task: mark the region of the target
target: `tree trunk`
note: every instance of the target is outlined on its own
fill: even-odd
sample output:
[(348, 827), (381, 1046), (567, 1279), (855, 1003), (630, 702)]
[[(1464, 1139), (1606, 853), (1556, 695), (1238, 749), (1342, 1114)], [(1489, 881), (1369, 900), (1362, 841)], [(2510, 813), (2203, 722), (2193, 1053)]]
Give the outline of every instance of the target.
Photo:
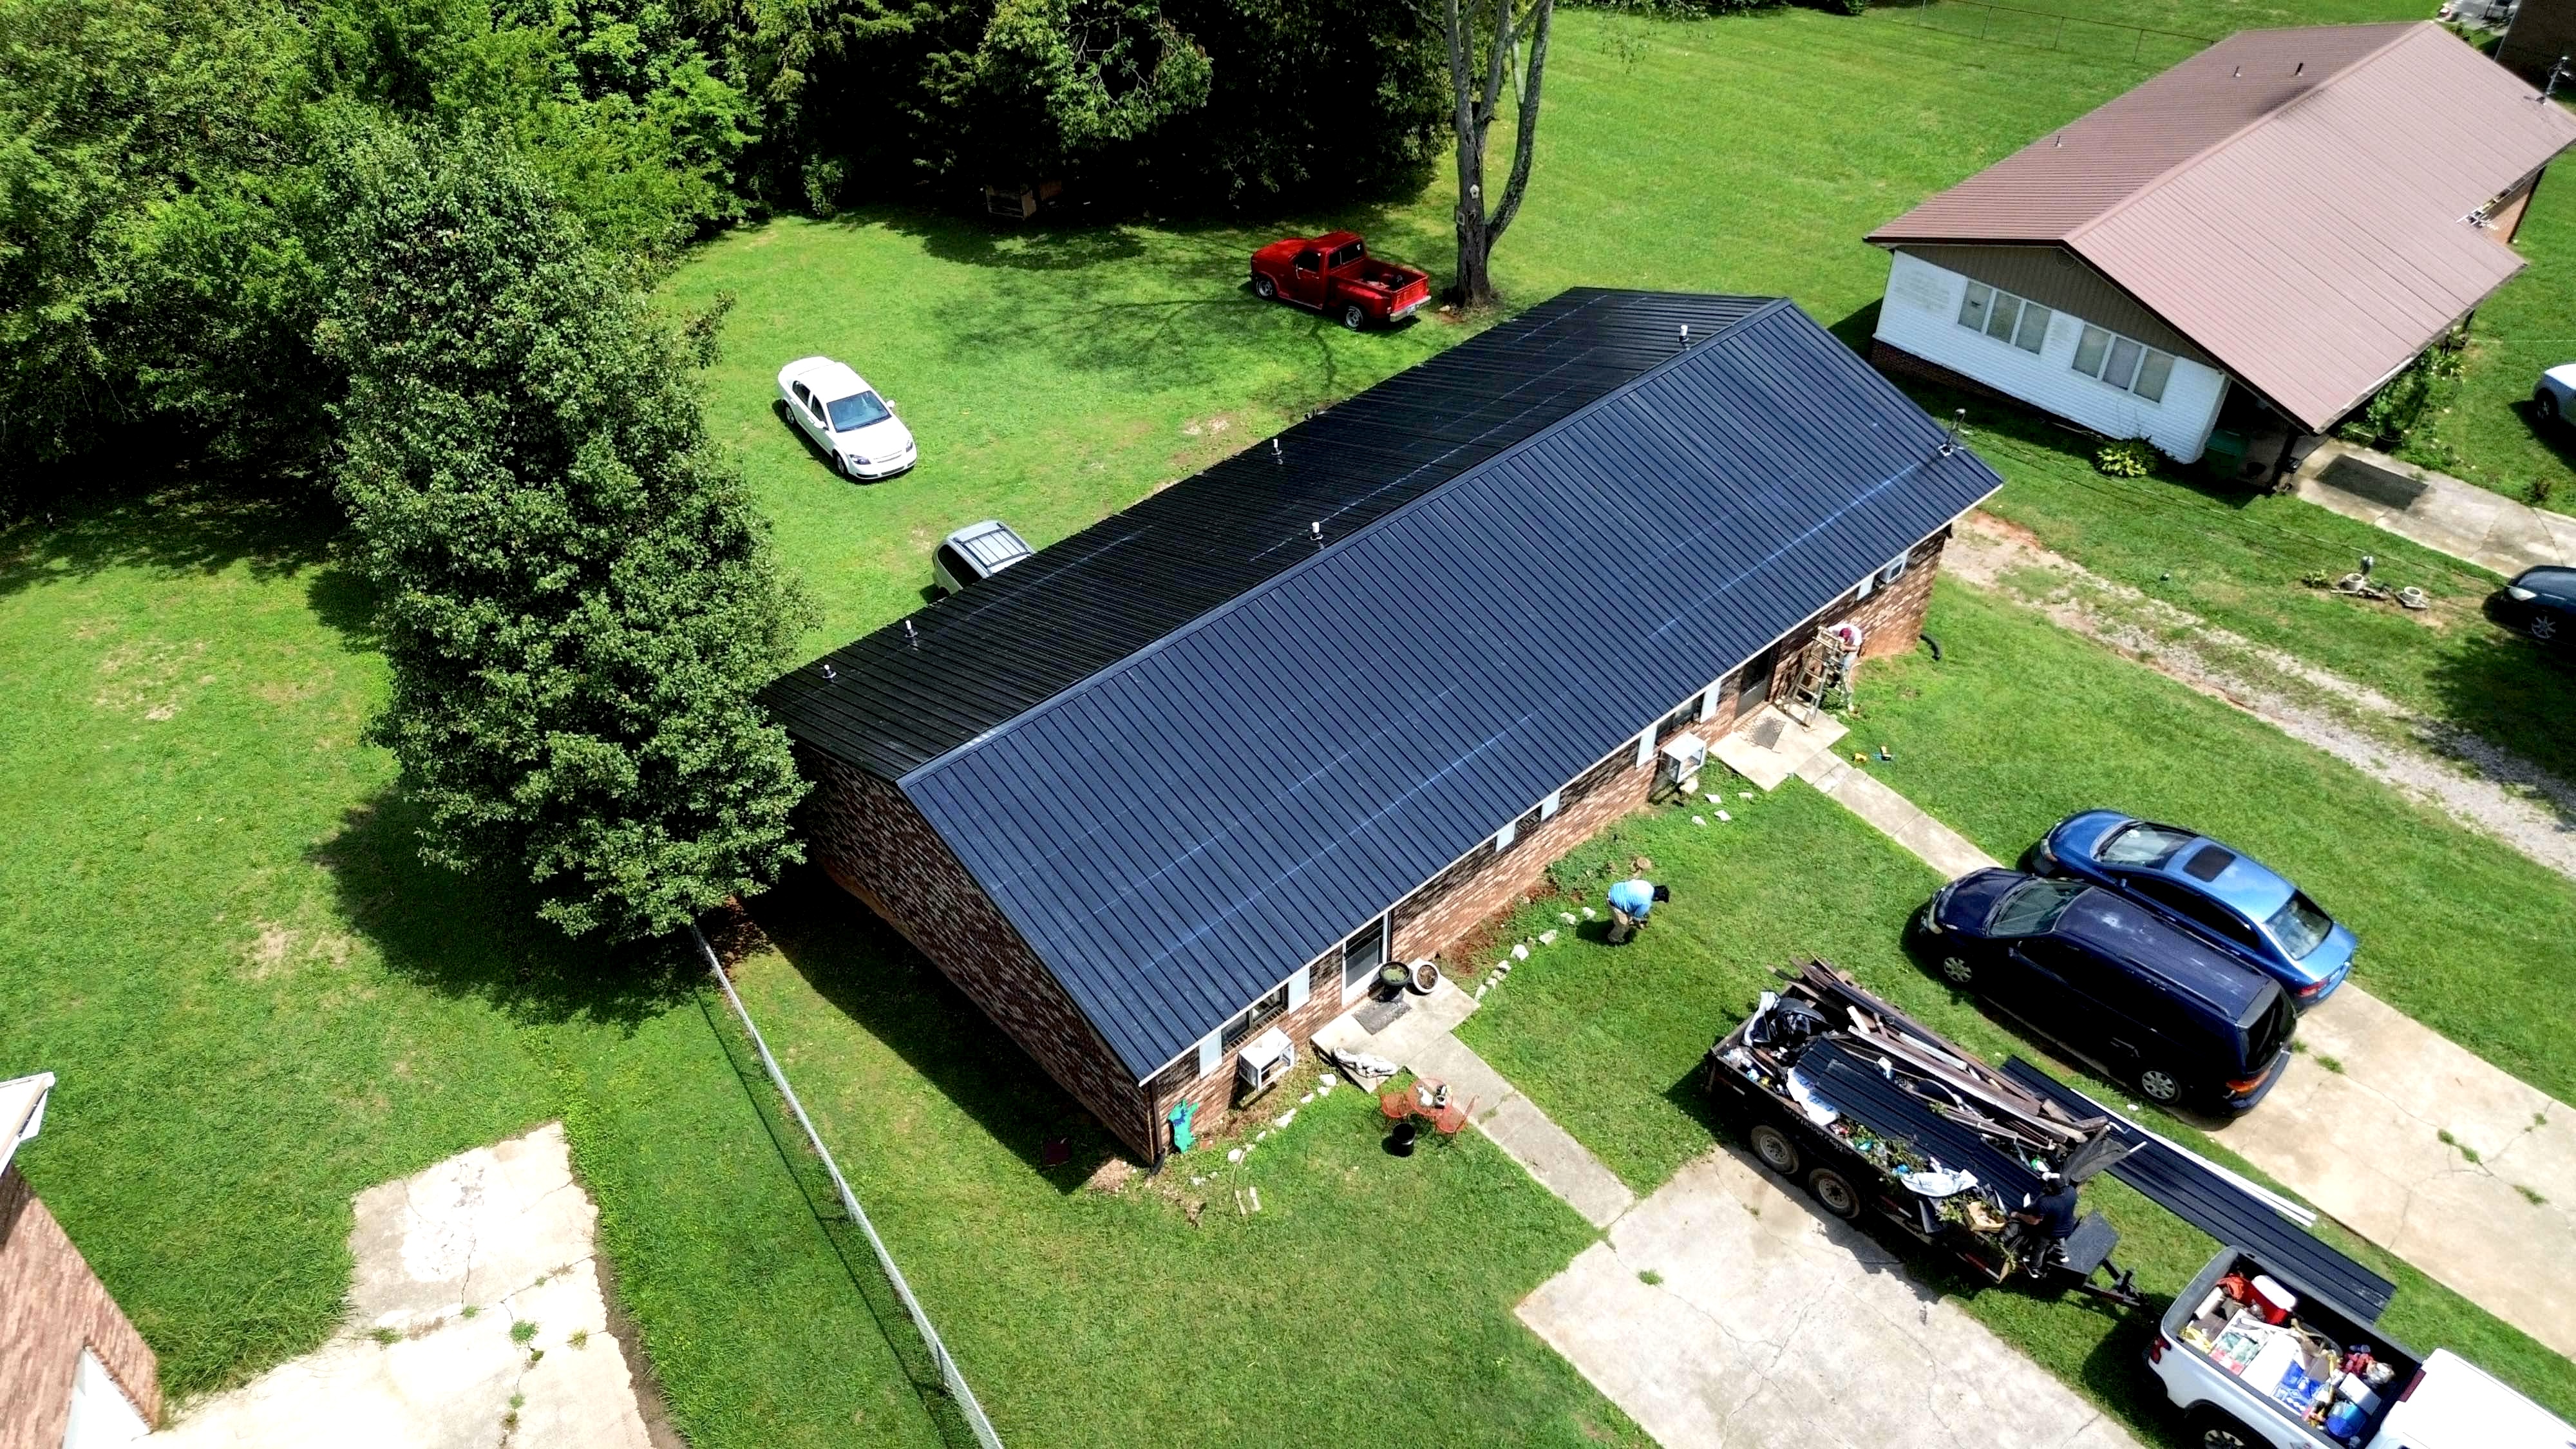
[[(1554, 0), (1527, 0), (1527, 13), (1515, 16), (1512, 0), (1492, 0), (1492, 22), (1479, 78), (1475, 28), (1477, 0), (1446, 0), (1458, 190), (1454, 219), (1457, 244), (1456, 278), (1450, 293), (1461, 307), (1482, 307), (1497, 300), (1491, 277), (1491, 251), (1517, 214), (1529, 180)], [(1506, 77), (1518, 80), (1519, 109), (1513, 165), (1500, 205), (1489, 212), (1482, 184), (1488, 128), (1496, 115)], [(1525, 33), (1531, 43), (1525, 78), (1510, 76), (1518, 44)]]

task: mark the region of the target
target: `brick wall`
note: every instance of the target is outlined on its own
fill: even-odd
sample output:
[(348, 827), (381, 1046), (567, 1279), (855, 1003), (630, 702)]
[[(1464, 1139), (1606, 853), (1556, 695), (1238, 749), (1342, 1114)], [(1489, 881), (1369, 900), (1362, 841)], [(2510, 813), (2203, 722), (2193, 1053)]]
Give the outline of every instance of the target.
[(55, 1449), (66, 1432), (70, 1396), (81, 1350), (89, 1347), (148, 1421), (157, 1424), (162, 1410), (156, 1357), (90, 1269), (80, 1253), (14, 1166), (0, 1172), (0, 1449)]
[[(1038, 959), (899, 789), (864, 772), (800, 748), (800, 762), (818, 787), (810, 799), (808, 834), (831, 875), (912, 941), (1044, 1067), (1148, 1163), (1168, 1144), (1167, 1113), (1184, 1100), (1197, 1103), (1194, 1131), (1213, 1136), (1231, 1125), (1239, 1045), (1224, 1051), (1214, 1071), (1199, 1074), (1195, 1047), (1141, 1086), (1134, 1082)], [(1636, 764), (1633, 734), (1562, 788), (1559, 813), (1541, 822), (1525, 814), (1512, 847), (1497, 852), (1491, 837), (1389, 908), (1390, 960), (1412, 961), (1433, 955), (1537, 886), (1547, 867), (1596, 831), (1644, 802), (1656, 771)], [(1912, 549), (1906, 574), (1862, 599), (1848, 592), (1786, 636), (1793, 647), (1820, 625), (1855, 620), (1865, 629), (1864, 658), (1899, 653), (1914, 647), (1948, 529)], [(1339, 943), (1302, 969), (1309, 980), (1309, 1000), (1247, 1034), (1246, 1042), (1275, 1025), (1305, 1052), (1312, 1034), (1343, 1011)], [(1737, 671), (1728, 671), (1714, 715), (1686, 724), (1687, 731), (1713, 742), (1735, 723)]]
[(907, 938), (1017, 1043), (1128, 1146), (1151, 1161), (1155, 1134), (1145, 1093), (1032, 950), (899, 789), (863, 771), (800, 747), (799, 764), (816, 787), (806, 808), (806, 833), (827, 873)]
[[(1561, 813), (1519, 836), (1508, 850), (1497, 852), (1490, 838), (1393, 907), (1394, 958), (1409, 961), (1435, 955), (1480, 923), (1512, 905), (1539, 884), (1547, 867), (1608, 823), (1644, 803), (1654, 777), (1654, 765), (1636, 766), (1633, 735), (1564, 788)], [(1907, 569), (1893, 585), (1875, 586), (1866, 599), (1849, 592), (1789, 633), (1785, 642), (1790, 647), (1810, 637), (1816, 627), (1850, 621), (1862, 627), (1864, 659), (1910, 651), (1919, 635), (1948, 529), (1911, 549)], [(1713, 743), (1735, 723), (1740, 665), (1719, 682), (1720, 704), (1712, 717), (1687, 724), (1686, 731)]]

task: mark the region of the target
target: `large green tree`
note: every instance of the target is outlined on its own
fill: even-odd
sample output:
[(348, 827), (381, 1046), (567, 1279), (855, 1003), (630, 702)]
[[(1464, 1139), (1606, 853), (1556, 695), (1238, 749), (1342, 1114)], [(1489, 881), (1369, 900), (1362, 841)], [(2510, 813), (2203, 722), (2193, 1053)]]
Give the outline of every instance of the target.
[(393, 692), (372, 732), (397, 755), (407, 794), (422, 807), (424, 857), (531, 889), (540, 916), (571, 933), (629, 937), (666, 931), (797, 859), (787, 820), (801, 789), (783, 732), (762, 717), (751, 692), (788, 657), (798, 608), (774, 568), (762, 523), (703, 424), (694, 375), (712, 328), (669, 329), (592, 249), (517, 148), (488, 133), (377, 125), (343, 143), (328, 169), (335, 226), (328, 252), (340, 284), (321, 330), (325, 350), (348, 370), (338, 487), (352, 517), (355, 559), (376, 588)]

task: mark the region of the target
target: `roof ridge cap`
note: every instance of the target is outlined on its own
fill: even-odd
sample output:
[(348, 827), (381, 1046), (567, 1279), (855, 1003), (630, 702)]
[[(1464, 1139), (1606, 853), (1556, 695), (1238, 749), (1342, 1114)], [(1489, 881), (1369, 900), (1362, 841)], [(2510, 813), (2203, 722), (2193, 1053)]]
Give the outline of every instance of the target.
[[(2180, 176), (2275, 120), (2286, 109), (2343, 82), (2347, 78), (2381, 60), (2395, 48), (2426, 28), (2439, 29), (2435, 21), (2379, 22), (2393, 27), (2388, 39), (2320, 81), (2316, 86), (2265, 110), (2226, 135), (2180, 159), (2109, 206), (2066, 231), (2060, 240), (2072, 248), (2083, 236), (2158, 191)], [(2276, 33), (2294, 30), (2362, 28), (2334, 26), (2330, 27), (2280, 27)], [(2228, 37), (2263, 33), (2259, 31), (2239, 31)]]
[[(1186, 638), (1317, 566), (1328, 557), (1530, 447), (1557, 428), (1598, 411), (1690, 358), (1697, 350), (1794, 304), (1788, 297), (1774, 297), (1725, 328), (1686, 347), (1549, 426), (1433, 487), (1321, 550), (1194, 617), (1187, 622), (1004, 721), (907, 770), (893, 783), (900, 789), (935, 772), (967, 752), (1017, 729), (1020, 725), (1098, 687), (1102, 681), (1125, 672), (1179, 640)], [(1635, 289), (1596, 288), (1597, 296), (1615, 295)]]

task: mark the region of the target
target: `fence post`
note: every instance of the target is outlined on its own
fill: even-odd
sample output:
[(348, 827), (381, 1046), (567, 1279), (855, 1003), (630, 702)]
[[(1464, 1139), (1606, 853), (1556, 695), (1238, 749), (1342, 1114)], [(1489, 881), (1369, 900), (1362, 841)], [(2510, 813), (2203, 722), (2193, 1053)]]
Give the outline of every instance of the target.
[(829, 1149), (825, 1146), (700, 929), (693, 921), (688, 929), (754, 1045), (769, 1078), (794, 1115), (811, 1146), (825, 1166), (844, 1211), (861, 1228), (880, 1267), (937, 1365), (945, 1390), (966, 1421), (982, 1449), (1002, 1449), (1001, 1441), (964, 1377), (846, 1181)]

